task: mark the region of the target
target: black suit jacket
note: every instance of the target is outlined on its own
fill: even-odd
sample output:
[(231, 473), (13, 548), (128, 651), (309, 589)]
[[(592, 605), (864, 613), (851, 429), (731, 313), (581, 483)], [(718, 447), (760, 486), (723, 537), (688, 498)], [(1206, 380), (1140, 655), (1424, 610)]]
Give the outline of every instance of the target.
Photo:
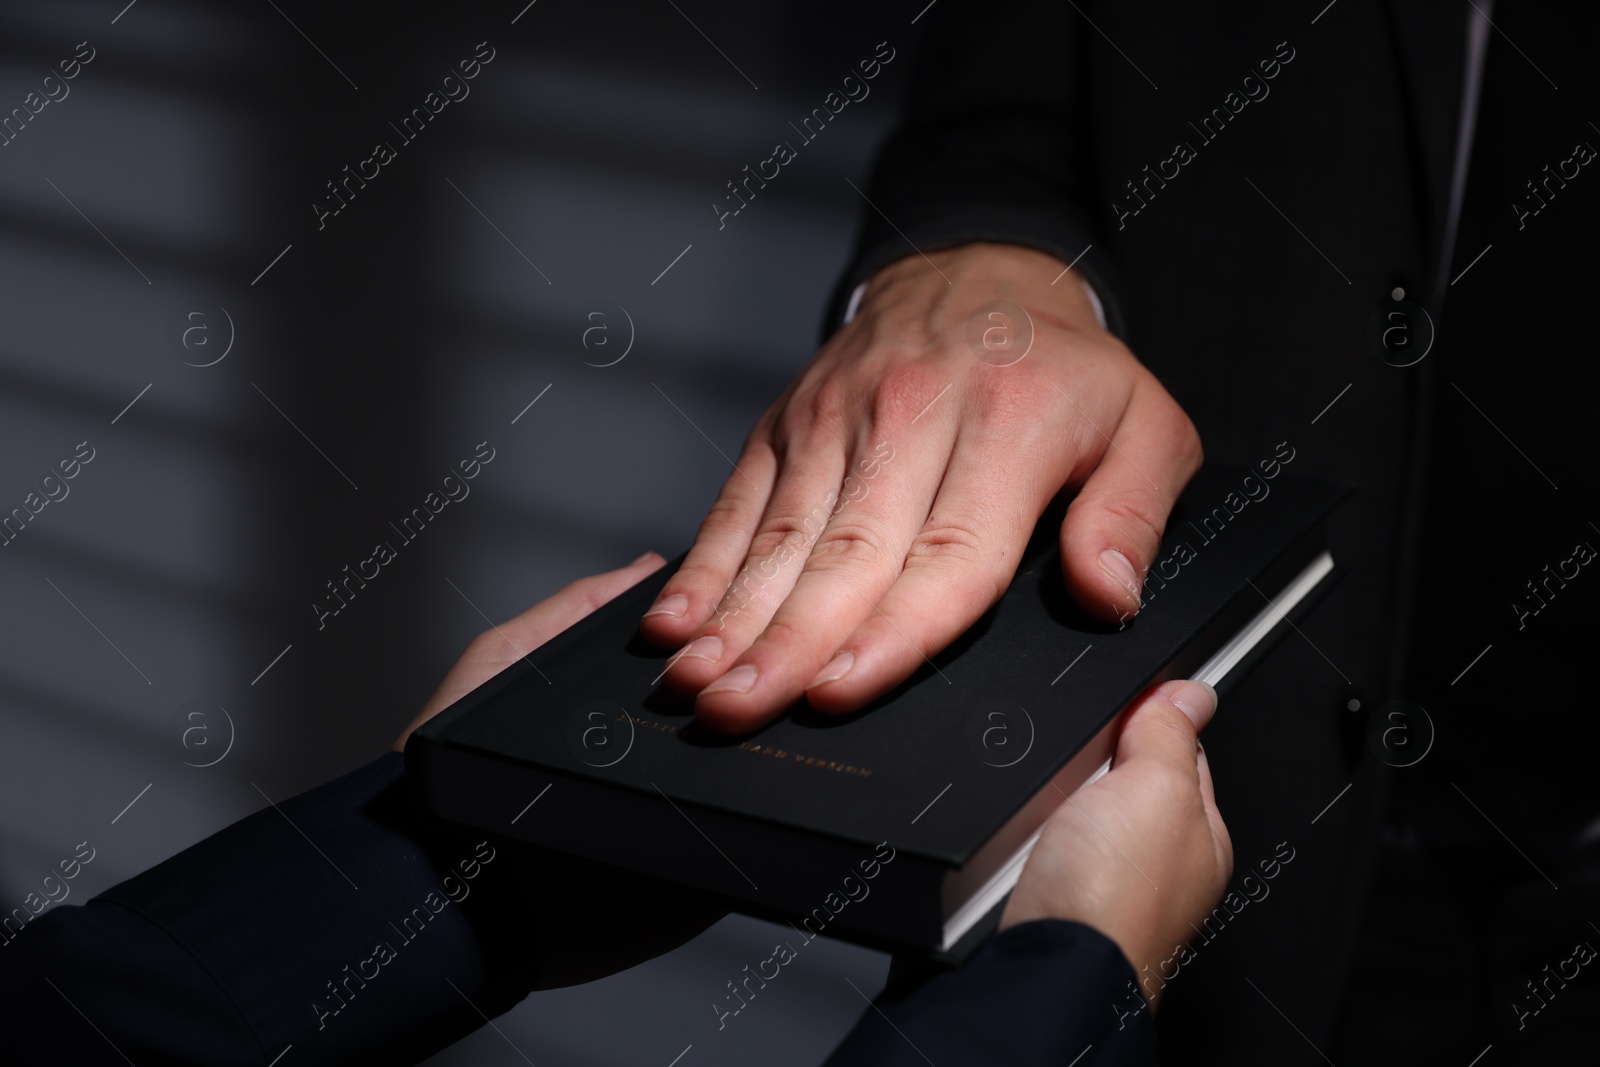
[[(1598, 146), (1594, 5), (1496, 3), (1457, 238), (1445, 240), (1463, 102), (1468, 4), (1461, 0), (1315, 0), (1308, 4), (940, 1), (918, 23), (926, 34), (905, 119), (874, 168), (858, 251), (834, 299), (834, 324), (854, 287), (891, 260), (981, 239), (1042, 248), (1087, 276), (1108, 307), (1111, 324), (1194, 418), (1209, 458), (1251, 465), (1287, 441), (1297, 470), (1353, 482), (1360, 492), (1333, 520), (1330, 546), (1348, 577), (1314, 616), (1227, 701), (1205, 739), (1242, 878), (1286, 839), (1300, 857), (1266, 900), (1214, 941), (1197, 936), (1199, 962), (1175, 982), (1162, 1013), (1174, 1062), (1318, 1063), (1333, 1029), (1386, 789), (1400, 788), (1406, 835), (1443, 840), (1495, 832), (1461, 797), (1468, 796), (1549, 870), (1562, 867), (1556, 852), (1600, 806), (1582, 760), (1595, 741), (1592, 716), (1567, 715), (1586, 656), (1574, 544), (1599, 545), (1595, 451), (1580, 429), (1592, 421), (1593, 398), (1574, 357), (1593, 348), (1588, 321), (1600, 177), (1590, 177), (1583, 145)], [(1425, 762), (1394, 772), (1374, 757), (1370, 719), (1401, 697), (1424, 706), (1437, 730)], [(1406, 311), (1418, 351), (1428, 323), (1438, 330), (1427, 357), (1411, 365), (1373, 345), (1398, 289), (1427, 312)], [(1560, 723), (1531, 758), (1506, 733), (1532, 716)]]

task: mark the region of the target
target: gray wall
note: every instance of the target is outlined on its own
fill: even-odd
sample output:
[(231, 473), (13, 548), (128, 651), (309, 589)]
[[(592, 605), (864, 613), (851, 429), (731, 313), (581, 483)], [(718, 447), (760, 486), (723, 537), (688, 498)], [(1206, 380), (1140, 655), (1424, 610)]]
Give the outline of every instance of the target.
[[(585, 574), (620, 565), (649, 547), (670, 556), (688, 544), (746, 430), (808, 356), (861, 204), (856, 194), (907, 73), (915, 5), (864, 14), (843, 3), (744, 5), (715, 0), (620, 5), (541, 0), (517, 18), (520, 0), (403, 11), (388, 5), (205, 5), (177, 0), (10, 5), (0, 20), (0, 115), (19, 105), (86, 39), (95, 58), (0, 151), (0, 511), (9, 513), (85, 440), (95, 457), (0, 550), (0, 900), (18, 901), (83, 839), (98, 850), (67, 901), (77, 903), (255, 810), (365, 762), (386, 748), (472, 635)], [(667, 1063), (692, 1044), (682, 1063), (817, 1064), (864, 1007), (886, 972), (881, 954), (818, 941), (788, 977), (719, 1034), (709, 1005), (729, 977), (773, 944), (767, 924), (732, 917), (681, 951), (603, 983), (532, 997), (498, 1025), (473, 1036), (431, 1063)], [(900, 47), (898, 60), (741, 214), (720, 231), (710, 205), (746, 163), (755, 164), (883, 38)], [(310, 603), (485, 438), (498, 450), (495, 462), (344, 610), (320, 629)], [(484, 39), (495, 60), (339, 214), (318, 223), (311, 204), (423, 97)], [(584, 329), (606, 323), (610, 347), (584, 349)]]

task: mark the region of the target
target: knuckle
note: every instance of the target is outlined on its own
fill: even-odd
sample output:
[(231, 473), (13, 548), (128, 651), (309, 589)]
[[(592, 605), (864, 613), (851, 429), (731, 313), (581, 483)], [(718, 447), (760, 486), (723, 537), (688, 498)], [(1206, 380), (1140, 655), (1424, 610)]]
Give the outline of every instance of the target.
[(780, 613), (774, 615), (766, 624), (758, 639), (763, 646), (790, 647), (805, 644), (806, 638), (803, 628)]
[(708, 510), (699, 528), (699, 536), (714, 536), (732, 532), (744, 526), (750, 520), (751, 504), (738, 497), (735, 491), (726, 491), (717, 497)]
[(897, 358), (881, 371), (873, 391), (871, 412), (877, 425), (898, 425), (908, 423), (920, 413), (948, 382), (940, 383), (938, 375), (919, 363)]
[(1193, 747), (1196, 742), (1196, 732), (1191, 722), (1186, 715), (1167, 699), (1156, 703), (1157, 714), (1151, 718), (1154, 726), (1168, 736), (1175, 745)]
[(687, 593), (718, 588), (729, 580), (721, 568), (703, 560), (698, 560), (690, 556), (679, 568), (668, 581), (662, 591), (663, 595), (680, 592)]
[(1204, 454), (1202, 442), (1197, 429), (1189, 415), (1157, 379), (1150, 375), (1146, 381), (1159, 399), (1160, 423), (1166, 430), (1166, 441), (1181, 466), (1185, 477), (1193, 474), (1203, 462)]
[(1049, 381), (1030, 371), (1009, 373), (1022, 370), (1020, 365), (1006, 368), (1003, 373), (988, 373), (978, 377), (978, 393), (982, 410), (989, 416), (998, 420), (1031, 419), (1044, 414), (1058, 398)]
[(930, 520), (914, 539), (907, 557), (907, 566), (956, 564), (965, 579), (951, 582), (952, 592), (959, 596), (964, 586), (973, 603), (993, 604), (1003, 594), (1009, 582), (1009, 577), (1004, 568), (996, 565), (996, 559), (983, 535), (978, 532), (979, 524), (952, 517), (941, 517)]
[(938, 520), (930, 520), (914, 538), (908, 555), (927, 560), (937, 559), (966, 563), (977, 563), (983, 560), (983, 540), (972, 525), (954, 519), (942, 518)]
[(1196, 743), (1196, 733), (1189, 719), (1174, 705), (1164, 699), (1156, 699), (1147, 705), (1142, 716), (1143, 728), (1151, 734), (1159, 735), (1162, 742), (1178, 749), (1184, 748), (1193, 749)]
[(853, 392), (836, 374), (821, 381), (798, 408), (804, 417), (799, 421), (807, 425), (796, 425), (795, 406), (790, 408), (784, 421), (789, 439), (805, 435), (805, 430), (827, 434), (842, 435), (847, 427)]
[(752, 559), (759, 560), (796, 553), (804, 553), (805, 547), (811, 536), (808, 523), (812, 516), (803, 517), (784, 514), (765, 518), (751, 541), (748, 555)]
[(1133, 491), (1100, 501), (1101, 509), (1114, 526), (1141, 548), (1152, 551), (1159, 544), (1165, 528), (1165, 508), (1148, 493)]
[(854, 568), (862, 566), (873, 567), (886, 563), (892, 556), (881, 532), (865, 524), (857, 523), (844, 524), (836, 523), (826, 530), (813, 548), (808, 568), (823, 569), (834, 567)]

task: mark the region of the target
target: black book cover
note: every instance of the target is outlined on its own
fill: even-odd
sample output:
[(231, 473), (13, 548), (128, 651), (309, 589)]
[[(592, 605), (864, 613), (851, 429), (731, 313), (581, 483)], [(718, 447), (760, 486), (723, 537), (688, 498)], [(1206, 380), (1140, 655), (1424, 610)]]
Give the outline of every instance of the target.
[[(441, 816), (566, 852), (681, 881), (733, 898), (742, 911), (795, 921), (799, 937), (825, 931), (884, 946), (948, 950), (946, 922), (1110, 754), (1112, 720), (1144, 687), (1166, 678), (1186, 676), (1267, 609), (1269, 600), (1322, 561), (1313, 592), (1287, 613), (1295, 619), (1328, 585), (1321, 523), (1349, 488), (1322, 480), (1212, 466), (1197, 475), (1181, 498), (1146, 583), (1145, 608), (1124, 627), (1093, 621), (1068, 598), (1059, 572), (1059, 505), (1042, 519), (1008, 592), (960, 640), (875, 705), (850, 716), (822, 716), (801, 704), (756, 734), (735, 738), (712, 734), (693, 723), (690, 701), (665, 691), (658, 681), (672, 651), (655, 648), (638, 636), (638, 622), (679, 560), (533, 652), (416, 730), (407, 747), (408, 770)], [(1272, 637), (1254, 648), (1255, 658), (1287, 628), (1278, 612)], [(1253, 662), (1249, 656), (1222, 683), (1230, 688)]]

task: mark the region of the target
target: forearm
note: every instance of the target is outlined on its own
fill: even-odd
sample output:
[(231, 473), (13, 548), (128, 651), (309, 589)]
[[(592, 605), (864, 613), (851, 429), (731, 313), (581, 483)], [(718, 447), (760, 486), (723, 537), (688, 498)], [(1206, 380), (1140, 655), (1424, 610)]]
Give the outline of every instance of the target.
[(59, 1052), (60, 1043), (82, 1035), (92, 1063), (113, 1044), (138, 1063), (264, 1063), (292, 1044), (296, 1063), (415, 1062), (476, 1028), (516, 1003), (536, 981), (540, 954), (529, 923), (518, 922), (517, 858), (510, 850), (448, 828), (414, 810), (402, 784), (403, 757), (393, 753), (325, 785), (256, 813), (87, 903), (49, 911), (23, 928), (0, 958), (6, 1001), (26, 1022), (7, 1037)]

